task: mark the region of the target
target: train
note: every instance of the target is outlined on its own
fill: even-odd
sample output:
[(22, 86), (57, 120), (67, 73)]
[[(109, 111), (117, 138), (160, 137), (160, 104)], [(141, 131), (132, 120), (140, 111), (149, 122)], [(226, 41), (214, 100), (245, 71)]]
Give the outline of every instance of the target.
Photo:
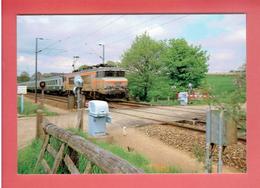
[[(61, 95), (73, 95), (74, 81), (75, 76), (80, 75), (83, 80), (83, 86), (81, 90), (81, 94), (85, 95), (86, 98), (99, 99), (106, 99), (104, 98), (113, 99), (128, 99), (128, 91), (127, 87), (128, 85), (128, 81), (125, 77), (125, 70), (121, 68), (116, 67), (104, 66), (93, 66), (83, 70), (79, 71), (75, 71), (71, 73), (66, 73), (62, 75), (49, 77), (47, 78), (37, 80), (37, 92), (40, 92), (41, 89), (39, 84), (43, 80), (46, 84), (44, 91), (45, 93)], [(27, 86), (27, 91), (35, 92), (35, 80), (25, 82), (19, 83), (17, 84)]]

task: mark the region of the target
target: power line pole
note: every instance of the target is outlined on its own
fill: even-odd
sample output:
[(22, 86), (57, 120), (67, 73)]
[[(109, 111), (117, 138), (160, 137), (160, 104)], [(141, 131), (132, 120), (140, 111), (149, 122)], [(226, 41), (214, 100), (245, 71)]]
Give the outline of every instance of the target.
[(99, 46), (102, 46), (103, 54), (101, 58), (102, 58), (102, 63), (105, 64), (105, 45), (103, 43), (99, 43)]
[(35, 103), (37, 103), (37, 65), (38, 57), (38, 53), (42, 51), (43, 50), (39, 50), (38, 52), (38, 40), (43, 40), (43, 38), (36, 38), (36, 42), (35, 55)]
[(72, 68), (73, 66), (73, 71), (75, 71), (75, 64), (80, 57), (78, 56), (73, 56), (73, 61)]

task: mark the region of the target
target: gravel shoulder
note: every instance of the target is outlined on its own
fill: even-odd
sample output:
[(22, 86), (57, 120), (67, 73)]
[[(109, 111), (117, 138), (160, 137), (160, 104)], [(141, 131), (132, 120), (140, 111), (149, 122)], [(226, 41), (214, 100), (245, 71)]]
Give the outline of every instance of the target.
[[(200, 162), (188, 152), (179, 150), (179, 149), (168, 145), (157, 139), (148, 136), (141, 131), (136, 128), (127, 128), (127, 134), (125, 137), (123, 134), (123, 130), (118, 129), (110, 132), (113, 137), (114, 143), (117, 144), (126, 149), (128, 147), (139, 153), (140, 153), (147, 157), (151, 162), (154, 167), (160, 167), (171, 166), (175, 167), (180, 170), (184, 173), (204, 173), (205, 171), (203, 162)], [(223, 170), (224, 173), (240, 173), (240, 171), (234, 168), (225, 166), (224, 165)], [(216, 164), (213, 167), (213, 172), (216, 172)]]

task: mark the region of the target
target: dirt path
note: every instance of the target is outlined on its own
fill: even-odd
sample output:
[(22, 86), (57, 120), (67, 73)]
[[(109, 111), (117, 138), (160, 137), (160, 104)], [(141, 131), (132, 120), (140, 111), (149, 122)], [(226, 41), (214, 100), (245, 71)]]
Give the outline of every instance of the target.
[[(139, 131), (135, 130), (135, 128), (127, 128), (127, 135), (123, 137), (122, 130), (118, 129), (111, 131), (110, 133), (113, 137), (114, 142), (124, 148), (130, 147), (134, 149), (135, 151), (144, 155), (152, 162), (152, 166), (162, 168), (160, 167), (171, 166), (175, 167), (185, 173), (203, 173), (205, 172), (203, 163), (199, 162), (194, 158), (187, 153), (174, 148), (175, 147), (168, 146), (157, 139), (151, 138), (147, 136)], [(223, 167), (223, 172), (228, 173), (238, 173), (239, 171), (235, 169), (227, 167)], [(213, 166), (213, 171), (216, 172), (216, 165)]]
[[(20, 149), (26, 146), (32, 142), (32, 141), (36, 136), (36, 117), (25, 117), (21, 118), (18, 118), (17, 129), (17, 135), (18, 145), (18, 149)], [(75, 127), (76, 117), (77, 117), (75, 112), (73, 113), (61, 114), (57, 116), (48, 116), (47, 119), (51, 122), (63, 128), (71, 128)]]

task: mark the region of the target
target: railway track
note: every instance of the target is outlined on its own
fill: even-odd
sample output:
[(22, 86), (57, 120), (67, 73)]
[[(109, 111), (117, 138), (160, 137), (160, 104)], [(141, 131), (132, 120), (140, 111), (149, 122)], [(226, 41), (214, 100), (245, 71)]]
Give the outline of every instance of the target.
[[(111, 112), (125, 115), (139, 118), (149, 120), (156, 122), (160, 124), (170, 125), (181, 128), (187, 129), (187, 130), (199, 132), (205, 134), (206, 130), (205, 129), (205, 125), (203, 126), (195, 125), (191, 125), (187, 122), (202, 122), (202, 124), (206, 124), (205, 123), (206, 110), (199, 109), (195, 108), (190, 108), (177, 106), (173, 106), (171, 109), (166, 107), (158, 106), (151, 105), (147, 103), (140, 103), (132, 101), (125, 101), (121, 100), (119, 101), (108, 101), (109, 105), (110, 108), (114, 109), (116, 109)], [(58, 96), (45, 94), (44, 97), (45, 100), (54, 101), (60, 103), (64, 104), (63, 105), (68, 103), (67, 97)], [(180, 115), (168, 114), (160, 113), (161, 110), (164, 111), (178, 112), (179, 111), (186, 112), (190, 114), (192, 114), (192, 118), (188, 118), (187, 115)], [(164, 121), (164, 120), (148, 117), (152, 115), (156, 116), (162, 116), (166, 118), (168, 117), (170, 118), (175, 117), (173, 118), (180, 119), (175, 122)], [(126, 112), (122, 112), (125, 110), (129, 110), (145, 114), (145, 113), (150, 115), (147, 116), (135, 114), (130, 114)], [(149, 111), (147, 111), (146, 108), (151, 108), (151, 106), (159, 110), (155, 112)], [(34, 99), (34, 93), (27, 93), (26, 97), (31, 98), (29, 99)], [(241, 137), (237, 137), (240, 142), (246, 143), (246, 138)], [(38, 99), (40, 98), (41, 94), (38, 94)], [(117, 111), (117, 109), (120, 109), (121, 111)]]
[[(165, 117), (169, 117), (184, 118), (184, 119), (187, 118), (187, 115), (178, 115), (170, 114), (172, 115), (160, 113), (160, 110), (157, 111), (159, 112), (154, 112), (145, 110), (142, 108), (143, 109), (136, 108), (138, 109), (131, 109), (131, 111), (141, 112), (142, 113), (146, 113), (150, 115), (152, 114), (153, 115), (157, 115)], [(205, 114), (201, 113), (198, 113), (192, 112), (192, 116), (194, 113), (194, 117), (189, 120), (198, 119), (203, 119), (204, 121), (205, 117)], [(125, 110), (127, 110), (126, 108)]]
[[(67, 97), (57, 96), (53, 95), (49, 95), (45, 94), (44, 97), (44, 99), (56, 101), (61, 102), (65, 102), (69, 101), (67, 99)], [(31, 93), (27, 93), (26, 97), (27, 96), (29, 98), (34, 98), (35, 96), (35, 95)], [(38, 94), (37, 97), (39, 99), (41, 99), (41, 94)]]
[(171, 106), (171, 109), (167, 108), (167, 106), (152, 105), (147, 103), (140, 103), (131, 101), (117, 102), (111, 101), (113, 102), (109, 102), (110, 107), (113, 108), (117, 108), (122, 106), (132, 108), (138, 108), (140, 107), (145, 108), (156, 107), (156, 109), (159, 109), (165, 111), (172, 111), (176, 110), (185, 112), (198, 113), (206, 113), (206, 110), (194, 108), (189, 108), (191, 107), (186, 108), (185, 106)]
[[(44, 103), (49, 105), (52, 106), (63, 109), (68, 109), (68, 101), (67, 97), (57, 96), (53, 95), (49, 95), (45, 94), (44, 97)], [(30, 98), (28, 99), (34, 100), (35, 96), (34, 93), (26, 93), (28, 94), (24, 97)], [(38, 93), (37, 98), (39, 102), (41, 98), (41, 94)]]
[[(161, 124), (167, 124), (176, 126), (181, 127), (184, 125), (183, 129), (184, 128), (199, 132), (205, 133), (206, 131), (206, 110), (195, 108), (183, 106), (172, 106), (171, 109), (167, 108), (168, 107), (156, 106), (152, 106), (148, 104), (140, 104), (135, 102), (131, 102), (126, 101), (122, 102), (118, 102), (117, 105), (124, 105), (130, 107), (128, 108), (124, 108), (125, 110), (130, 109), (133, 111), (151, 114), (158, 115), (166, 117), (168, 117), (183, 118), (179, 121), (177, 121), (173, 123), (159, 120), (158, 119), (141, 116), (129, 114), (128, 113), (120, 112), (122, 114), (141, 118), (149, 120), (155, 121)], [(163, 114), (159, 112), (160, 110), (167, 111), (177, 112), (179, 111), (191, 113), (197, 115), (193, 118), (187, 119), (187, 116), (179, 115), (173, 115), (175, 114), (169, 115)], [(156, 109), (160, 109), (156, 112), (147, 111), (146, 112), (145, 107), (149, 108), (154, 107), (156, 107)], [(240, 142), (246, 143), (246, 138), (244, 137), (237, 137)], [(188, 124), (192, 124), (189, 126), (184, 126)], [(238, 128), (239, 132), (241, 129), (239, 126)], [(192, 126), (198, 126), (196, 127), (190, 127)], [(143, 108), (138, 108), (141, 107)]]
[[(123, 112), (114, 111), (112, 112), (117, 113), (125, 115), (139, 118), (153, 121), (158, 123), (162, 125), (169, 125), (174, 126), (180, 128), (186, 129), (188, 130), (197, 132), (205, 134), (206, 133), (206, 129), (205, 128), (197, 127), (196, 126), (177, 122), (169, 122), (153, 118), (141, 116), (142, 115), (131, 114)], [(242, 137), (238, 137), (238, 141), (244, 143), (245, 145), (246, 141), (246, 138)], [(181, 119), (184, 117), (182, 116), (174, 116), (177, 118), (179, 117)]]

